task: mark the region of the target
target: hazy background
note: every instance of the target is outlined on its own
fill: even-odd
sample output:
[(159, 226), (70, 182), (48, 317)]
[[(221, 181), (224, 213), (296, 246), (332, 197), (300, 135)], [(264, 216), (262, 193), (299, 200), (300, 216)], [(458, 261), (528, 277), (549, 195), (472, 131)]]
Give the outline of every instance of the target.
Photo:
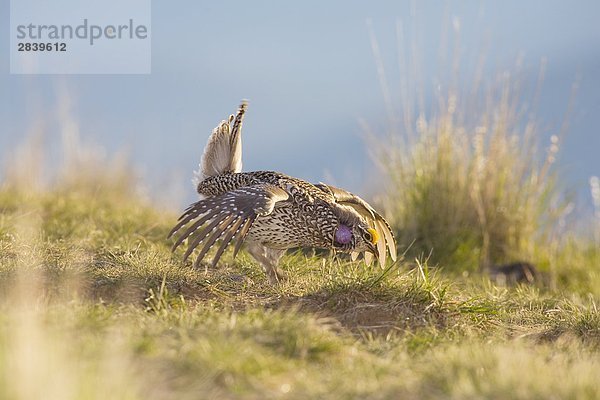
[(537, 113), (548, 135), (557, 133), (564, 119), (574, 83), (579, 83), (559, 163), (568, 184), (584, 197), (590, 175), (600, 175), (600, 136), (597, 130), (600, 123), (600, 1), (518, 1), (484, 2), (471, 1), (289, 2), (152, 2), (152, 75), (17, 76), (9, 74), (8, 43), (9, 0), (1, 0), (2, 25), (0, 91), (0, 156), (4, 158), (30, 131), (43, 131), (56, 162), (61, 128), (60, 115), (71, 114), (83, 138), (104, 147), (110, 155), (123, 148), (158, 198), (180, 205), (194, 199), (190, 179), (210, 131), (222, 119), (234, 111), (242, 97), (251, 100), (244, 131), (244, 169), (274, 169), (314, 181), (328, 181), (362, 193), (374, 185), (365, 183), (374, 173), (364, 142), (360, 119), (367, 121), (376, 132), (384, 133), (386, 113), (369, 36), (368, 19), (377, 37), (395, 107), (400, 110), (397, 23), (403, 24), (404, 45), (418, 47), (422, 89), (426, 105), (431, 103), (431, 95), (445, 86), (451, 62), (443, 58), (439, 49), (453, 47), (458, 29), (460, 61), (465, 70), (473, 69), (482, 53), (486, 57), (485, 77), (490, 79), (500, 71), (513, 70), (518, 58), (522, 60), (520, 75), (526, 84), (537, 82), (541, 60), (546, 60), (546, 74)]

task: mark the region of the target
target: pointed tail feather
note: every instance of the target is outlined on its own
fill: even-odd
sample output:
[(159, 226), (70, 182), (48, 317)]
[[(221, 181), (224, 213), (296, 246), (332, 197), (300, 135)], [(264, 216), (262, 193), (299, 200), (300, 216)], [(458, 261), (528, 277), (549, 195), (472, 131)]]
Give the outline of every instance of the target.
[(242, 166), (242, 153), (241, 134), (242, 124), (247, 105), (247, 101), (242, 101), (235, 118), (232, 116), (226, 121), (222, 121), (213, 131), (208, 141), (204, 151), (200, 165), (200, 171), (196, 173), (196, 177), (197, 183), (209, 177), (230, 172), (232, 173), (241, 172)]

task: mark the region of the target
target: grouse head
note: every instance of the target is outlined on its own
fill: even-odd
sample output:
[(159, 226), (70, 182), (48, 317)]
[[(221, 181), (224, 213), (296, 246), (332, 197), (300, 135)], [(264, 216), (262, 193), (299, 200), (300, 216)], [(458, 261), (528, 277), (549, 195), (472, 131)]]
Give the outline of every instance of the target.
[(379, 239), (377, 231), (368, 225), (368, 223), (355, 211), (351, 207), (340, 206), (336, 208), (335, 213), (338, 220), (338, 224), (334, 232), (333, 247), (337, 250), (344, 252), (357, 252), (368, 251), (377, 256), (376, 246)]

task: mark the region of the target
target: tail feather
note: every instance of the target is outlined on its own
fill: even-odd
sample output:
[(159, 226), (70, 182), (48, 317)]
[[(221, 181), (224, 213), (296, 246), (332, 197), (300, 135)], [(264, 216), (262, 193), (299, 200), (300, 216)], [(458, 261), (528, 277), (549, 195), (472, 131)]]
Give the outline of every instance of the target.
[(236, 116), (231, 115), (227, 121), (222, 121), (213, 131), (208, 141), (204, 151), (200, 165), (200, 170), (196, 174), (196, 184), (209, 177), (230, 172), (233, 173), (242, 171), (242, 147), (241, 134), (242, 124), (247, 105), (247, 101), (242, 101)]

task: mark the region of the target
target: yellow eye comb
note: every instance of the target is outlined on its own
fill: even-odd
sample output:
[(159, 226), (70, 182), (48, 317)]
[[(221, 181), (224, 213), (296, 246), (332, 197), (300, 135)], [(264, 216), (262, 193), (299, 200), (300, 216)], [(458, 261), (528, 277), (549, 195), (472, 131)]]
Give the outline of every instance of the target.
[(371, 228), (367, 229), (367, 230), (371, 235), (371, 243), (376, 245), (379, 239), (379, 235), (378, 233), (375, 229)]

